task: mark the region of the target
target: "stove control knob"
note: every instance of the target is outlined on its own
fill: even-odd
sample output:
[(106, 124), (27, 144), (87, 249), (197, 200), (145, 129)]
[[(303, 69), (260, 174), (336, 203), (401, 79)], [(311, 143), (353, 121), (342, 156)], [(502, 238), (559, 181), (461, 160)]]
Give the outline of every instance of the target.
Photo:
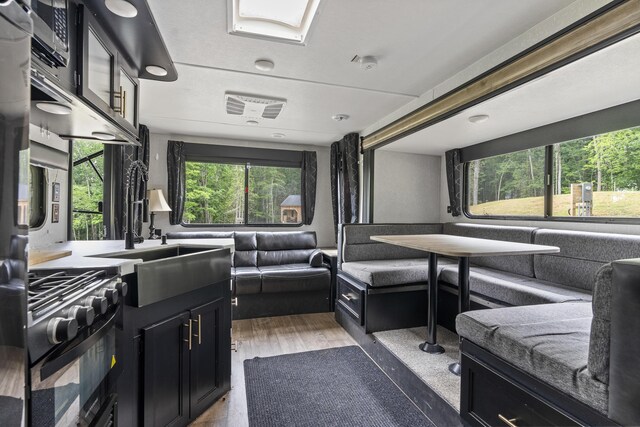
[(101, 296), (89, 296), (85, 301), (84, 305), (92, 307), (97, 315), (101, 315), (106, 313), (108, 308), (108, 303), (107, 299)]
[(121, 297), (125, 297), (127, 294), (128, 290), (128, 286), (126, 282), (124, 282), (120, 279), (119, 278), (113, 288), (116, 289)]
[(75, 318), (80, 326), (90, 326), (93, 324), (95, 317), (95, 309), (91, 306), (84, 306), (74, 305), (69, 310), (68, 317)]
[(77, 320), (72, 318), (68, 319), (57, 317), (49, 320), (47, 327), (47, 333), (50, 344), (58, 344), (73, 339), (77, 335), (78, 329), (78, 324)]
[(104, 289), (99, 292), (99, 295), (107, 299), (109, 305), (116, 305), (118, 302), (118, 292), (116, 289), (108, 288), (109, 289)]

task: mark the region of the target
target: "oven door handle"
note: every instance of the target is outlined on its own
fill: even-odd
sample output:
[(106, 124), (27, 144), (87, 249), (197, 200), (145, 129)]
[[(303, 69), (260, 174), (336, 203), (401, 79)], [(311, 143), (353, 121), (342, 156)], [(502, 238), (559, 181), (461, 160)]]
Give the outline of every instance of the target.
[(65, 349), (59, 354), (53, 353), (42, 365), (40, 375), (41, 381), (52, 375), (71, 362), (79, 357), (106, 335), (111, 330), (115, 323), (117, 316), (121, 309), (119, 305), (116, 310), (108, 320), (97, 330), (88, 337), (80, 342), (75, 346), (69, 349)]

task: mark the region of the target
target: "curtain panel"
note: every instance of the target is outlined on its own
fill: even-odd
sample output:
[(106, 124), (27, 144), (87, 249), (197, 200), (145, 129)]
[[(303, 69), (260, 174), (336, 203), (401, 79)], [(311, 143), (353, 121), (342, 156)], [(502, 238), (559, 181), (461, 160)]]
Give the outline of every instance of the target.
[(357, 223), (359, 215), (359, 174), (358, 159), (360, 136), (356, 133), (352, 133), (345, 136), (342, 140), (335, 142), (331, 146), (331, 187), (335, 234), (337, 240), (338, 224), (353, 223)]
[[(127, 190), (127, 173), (128, 169), (133, 162), (140, 159), (148, 169), (149, 165), (150, 146), (149, 139), (149, 131), (146, 125), (139, 125), (139, 140), (140, 146), (118, 146), (113, 152), (113, 161), (115, 165), (121, 165), (120, 172), (116, 177), (115, 193), (113, 198), (114, 206), (114, 239), (124, 239), (124, 233), (126, 225), (127, 208), (126, 204)], [(134, 195), (138, 201), (146, 197), (147, 185), (148, 184), (138, 179), (137, 170), (131, 178), (136, 184), (134, 191)], [(143, 227), (142, 218), (142, 208), (140, 204), (134, 206), (134, 215), (135, 233), (141, 236)]]
[(172, 210), (169, 214), (170, 216), (170, 225), (176, 225), (181, 224), (182, 220), (185, 203), (186, 191), (185, 143), (181, 141), (168, 141), (167, 152), (168, 190), (168, 203)]
[(303, 151), (302, 168), (302, 184), (301, 188), (303, 197), (303, 220), (305, 225), (311, 225), (313, 220), (315, 211), (316, 195), (317, 171), (317, 153), (314, 151)]
[(463, 165), (461, 162), (461, 154), (460, 149), (456, 149), (445, 152), (446, 173), (450, 207), (452, 216), (460, 216), (462, 212), (462, 185)]

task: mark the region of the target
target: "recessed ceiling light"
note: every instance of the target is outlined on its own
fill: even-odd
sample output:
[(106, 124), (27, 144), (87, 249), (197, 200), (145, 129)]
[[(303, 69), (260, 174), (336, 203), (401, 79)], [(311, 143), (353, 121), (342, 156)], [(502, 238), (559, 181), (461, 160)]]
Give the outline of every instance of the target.
[(246, 124), (251, 125), (253, 125), (254, 126), (259, 124), (259, 122), (255, 120), (248, 120), (247, 119)]
[(336, 121), (343, 121), (348, 120), (350, 116), (346, 114), (336, 114), (332, 116), (332, 119)]
[(270, 60), (266, 59), (260, 59), (255, 61), (254, 65), (255, 65), (256, 69), (267, 72), (272, 71), (274, 68), (274, 62)]
[(160, 66), (156, 65), (149, 65), (145, 67), (146, 71), (151, 74), (159, 77), (166, 76), (168, 73), (166, 69)]
[(272, 137), (277, 138), (282, 138), (286, 136), (285, 134), (281, 133), (274, 133), (273, 132)]
[(57, 103), (51, 102), (39, 102), (35, 104), (37, 108), (43, 111), (51, 114), (62, 115), (67, 115), (71, 114), (72, 110), (71, 108), (65, 105)]
[(479, 114), (481, 115), (474, 115), (469, 117), (468, 120), (469, 122), (474, 123), (481, 123), (486, 121), (489, 119), (489, 115), (483, 114)]
[(137, 16), (138, 12), (137, 8), (133, 4), (128, 1), (124, 0), (105, 0), (105, 7), (113, 13), (121, 17), (128, 18), (132, 18)]
[(93, 137), (101, 140), (110, 141), (115, 139), (115, 135), (110, 133), (97, 131), (91, 132)]

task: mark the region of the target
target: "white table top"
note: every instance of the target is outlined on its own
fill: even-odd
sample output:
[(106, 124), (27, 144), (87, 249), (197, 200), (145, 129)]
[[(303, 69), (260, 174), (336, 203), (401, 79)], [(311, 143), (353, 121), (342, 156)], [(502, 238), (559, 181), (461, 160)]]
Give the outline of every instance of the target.
[(485, 239), (443, 234), (425, 234), (423, 235), (395, 235), (371, 236), (372, 240), (438, 254), (456, 257), (498, 256), (511, 255), (546, 254), (561, 252), (559, 247)]

